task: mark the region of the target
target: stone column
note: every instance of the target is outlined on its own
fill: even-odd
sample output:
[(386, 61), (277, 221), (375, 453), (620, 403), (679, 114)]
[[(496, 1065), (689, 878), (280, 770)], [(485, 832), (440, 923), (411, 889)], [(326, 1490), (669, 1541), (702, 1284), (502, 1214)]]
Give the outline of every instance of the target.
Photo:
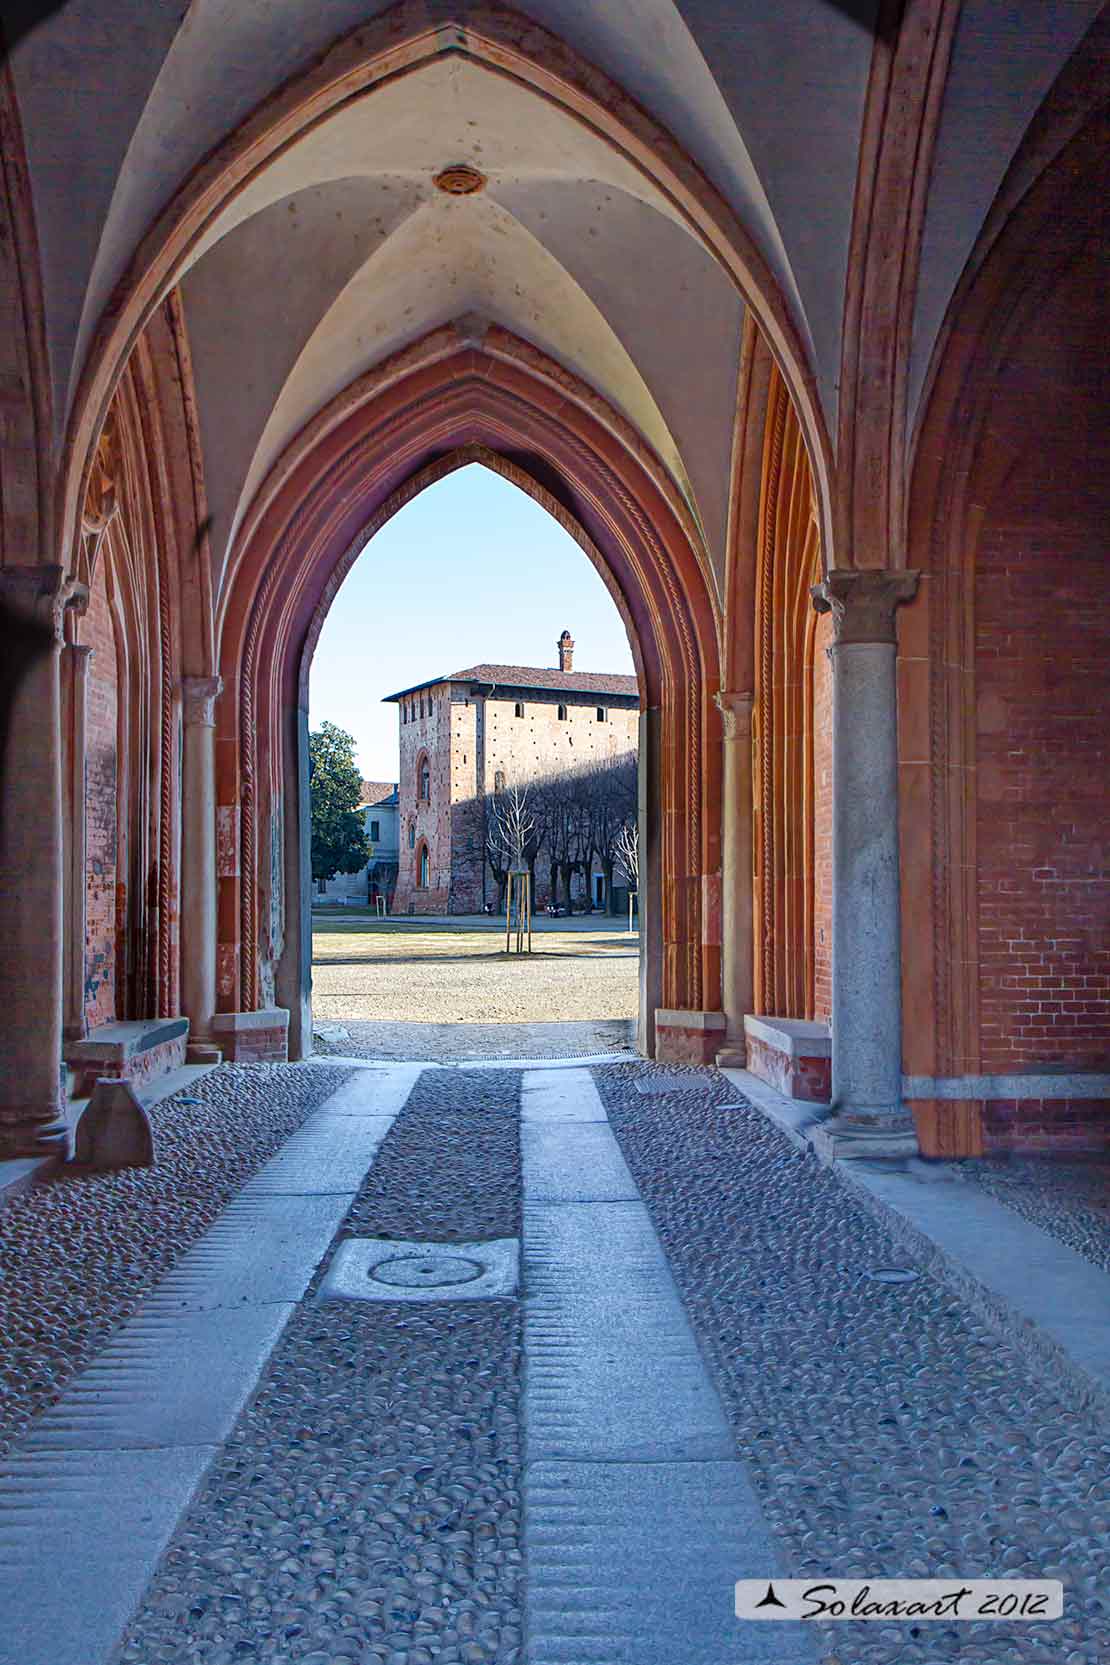
[(722, 902), (722, 1003), (727, 1025), (724, 1044), (717, 1056), (718, 1067), (746, 1068), (745, 1015), (753, 1010), (753, 915), (752, 770), (751, 728), (753, 695), (749, 692), (720, 692), (715, 699), (723, 717)]
[(64, 936), (63, 915), (63, 819), (60, 666), (65, 608), (83, 604), (88, 593), (58, 566), (0, 567), (0, 745), (2, 749), (0, 822), (0, 1158), (64, 1153), (67, 1141), (61, 1086)]
[(190, 1021), (189, 1062), (207, 1062), (221, 1057), (213, 1038), (212, 1023), (216, 1008), (217, 916), (215, 736), (214, 705), (223, 685), (220, 677), (183, 677), (181, 933), (181, 983), (183, 1011)]
[(89, 663), (93, 652), (91, 646), (69, 642), (63, 647), (62, 658), (66, 729), (68, 736), (66, 779), (63, 790), (65, 842), (64, 909), (65, 930), (64, 1035), (66, 1040), (82, 1039), (87, 1031), (84, 1010), (87, 888), (86, 787), (86, 714)]
[(833, 572), (811, 592), (818, 611), (832, 613), (834, 636), (828, 651), (833, 672), (833, 881), (832, 1116), (821, 1125), (817, 1142), (827, 1155), (898, 1157), (917, 1153), (912, 1118), (902, 1098), (902, 1045), (896, 683), (896, 607), (914, 596), (919, 574), (905, 571), (843, 570)]

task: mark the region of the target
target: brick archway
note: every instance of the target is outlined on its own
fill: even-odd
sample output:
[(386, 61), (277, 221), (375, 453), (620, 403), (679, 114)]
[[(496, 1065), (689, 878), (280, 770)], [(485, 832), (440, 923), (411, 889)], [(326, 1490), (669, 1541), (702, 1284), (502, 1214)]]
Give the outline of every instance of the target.
[(224, 682), (218, 733), (218, 795), (225, 853), (220, 875), (219, 1004), (226, 1011), (289, 1005), (294, 1052), (307, 1018), (307, 918), (303, 906), (303, 818), (297, 781), (307, 724), (304, 671), (326, 606), (370, 534), (432, 480), (479, 455), (551, 508), (595, 561), (627, 621), (640, 683), (648, 778), (646, 883), (649, 919), (645, 942), (642, 1039), (653, 1052), (656, 1011), (702, 1014), (720, 1009), (720, 716), (712, 700), (719, 688), (719, 607), (697, 526), (659, 461), (618, 414), (539, 351), (496, 327), (481, 334), (447, 326), (352, 385), (306, 428), (263, 485), (233, 547), (220, 629), (220, 667)]

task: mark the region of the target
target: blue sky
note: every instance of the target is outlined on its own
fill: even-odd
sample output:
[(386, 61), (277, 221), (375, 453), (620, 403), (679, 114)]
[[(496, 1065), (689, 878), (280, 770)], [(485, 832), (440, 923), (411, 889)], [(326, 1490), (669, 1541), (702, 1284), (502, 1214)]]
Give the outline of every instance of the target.
[(589, 559), (549, 514), (524, 493), (485, 467), (472, 464), (426, 490), (382, 528), (367, 546), (338, 593), (322, 630), (310, 676), (310, 720), (313, 728), (327, 718), (353, 734), (364, 779), (397, 779), (397, 707), (380, 705), (383, 695), (482, 661), (543, 666), (557, 666), (556, 640), (565, 627), (575, 637), (575, 669), (629, 673), (634, 669), (622, 621)]

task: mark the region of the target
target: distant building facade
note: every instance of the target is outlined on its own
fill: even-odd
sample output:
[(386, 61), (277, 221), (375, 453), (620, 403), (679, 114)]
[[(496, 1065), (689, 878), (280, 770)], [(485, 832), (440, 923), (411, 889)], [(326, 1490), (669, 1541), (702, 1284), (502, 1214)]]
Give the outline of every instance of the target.
[[(635, 676), (573, 671), (573, 641), (566, 631), (558, 641), (560, 669), (482, 663), (411, 687), (387, 697), (398, 706), (400, 747), (399, 786), (400, 849), (394, 913), (461, 914), (479, 912), (499, 894), (485, 853), (485, 803), (488, 795), (594, 762), (638, 751), (639, 692)], [(605, 904), (595, 875), (590, 875), (591, 902)], [(542, 874), (537, 876), (536, 906), (547, 901)]]
[(327, 881), (320, 880), (315, 884), (316, 900), (374, 904), (379, 895), (385, 899), (387, 910), (391, 908), (397, 876), (400, 841), (398, 784), (363, 781), (359, 808), (362, 813), (366, 834), (371, 846), (371, 856), (366, 866), (353, 874), (340, 874)]

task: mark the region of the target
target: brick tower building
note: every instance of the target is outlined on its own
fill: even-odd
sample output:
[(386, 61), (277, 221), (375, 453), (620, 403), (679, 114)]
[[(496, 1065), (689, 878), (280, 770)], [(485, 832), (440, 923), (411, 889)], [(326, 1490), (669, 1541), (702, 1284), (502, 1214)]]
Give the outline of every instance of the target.
[(478, 911), (498, 893), (485, 859), (484, 799), (507, 786), (524, 786), (569, 769), (637, 751), (639, 695), (635, 676), (573, 671), (574, 641), (566, 630), (558, 640), (559, 669), (483, 663), (417, 684), (387, 697), (399, 711), (399, 770), (400, 854), (393, 912), (465, 914)]

